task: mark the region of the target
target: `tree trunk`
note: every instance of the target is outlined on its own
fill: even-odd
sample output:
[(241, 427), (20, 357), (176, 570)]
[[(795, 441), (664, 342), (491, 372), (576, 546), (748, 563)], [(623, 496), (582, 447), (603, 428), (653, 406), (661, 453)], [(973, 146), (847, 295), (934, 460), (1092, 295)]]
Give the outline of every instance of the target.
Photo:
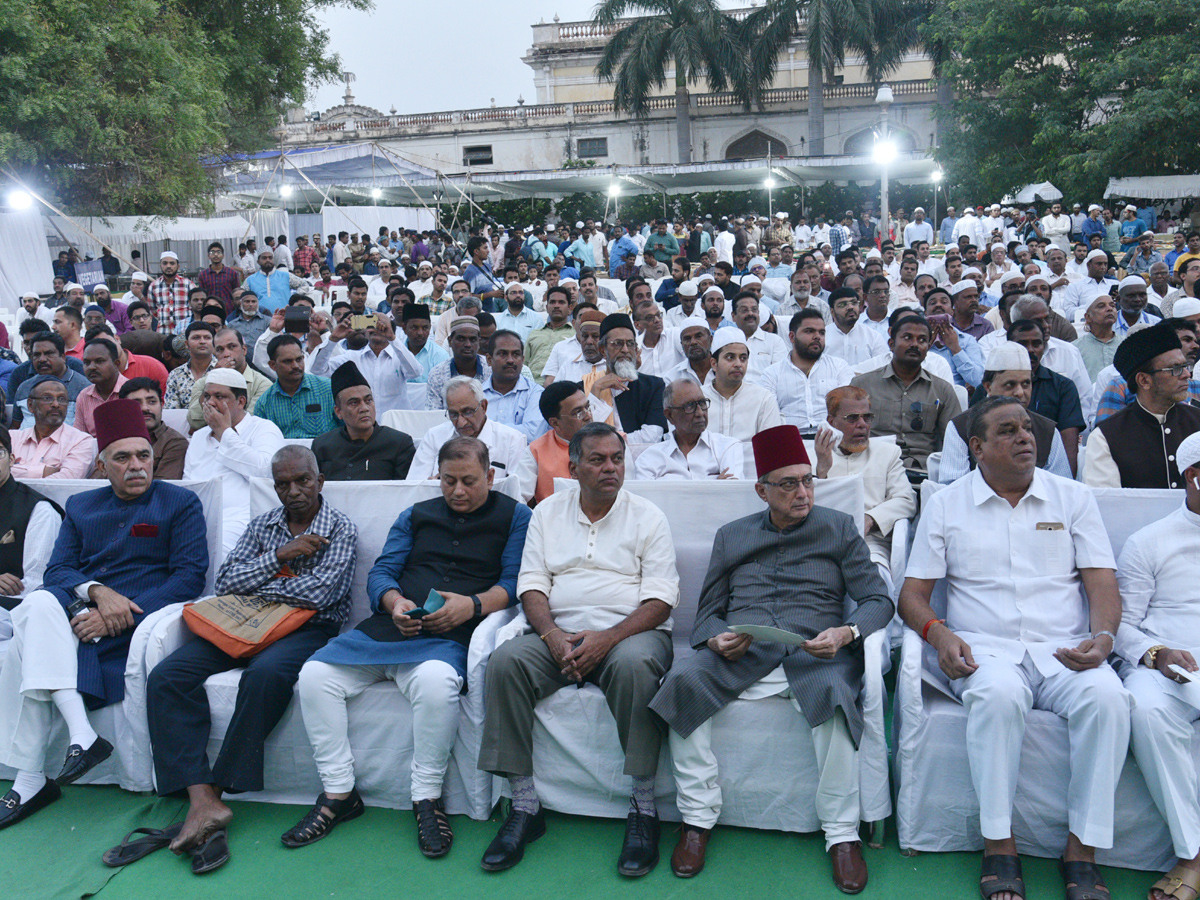
[(676, 99), (676, 117), (678, 160), (679, 164), (687, 164), (691, 162), (690, 112), (686, 80), (677, 63), (675, 99)]
[(823, 74), (822, 67), (819, 61), (812, 58), (811, 49), (808, 61), (808, 122), (809, 138), (808, 155), (813, 156), (821, 156), (825, 155), (824, 140), (824, 119)]

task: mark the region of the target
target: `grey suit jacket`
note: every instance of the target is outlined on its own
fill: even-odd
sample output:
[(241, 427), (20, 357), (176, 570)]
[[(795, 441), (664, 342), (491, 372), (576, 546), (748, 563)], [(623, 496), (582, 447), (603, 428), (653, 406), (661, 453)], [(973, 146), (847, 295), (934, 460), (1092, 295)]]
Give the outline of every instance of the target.
[[(864, 540), (849, 515), (815, 506), (803, 522), (783, 533), (770, 523), (769, 510), (726, 524), (717, 532), (691, 640), (698, 653), (675, 663), (649, 706), (684, 738), (743, 691), (782, 664), (792, 692), (812, 728), (823, 723), (841, 706), (856, 745), (861, 735), (863, 721), (858, 699), (864, 667), (861, 645), (842, 648), (832, 660), (819, 660), (801, 649), (772, 642), (754, 641), (743, 658), (731, 663), (707, 647), (707, 640), (740, 624), (771, 625), (811, 638), (826, 628), (855, 623), (863, 637), (887, 625), (895, 609)], [(844, 598), (848, 595), (857, 605), (853, 614), (846, 619)]]

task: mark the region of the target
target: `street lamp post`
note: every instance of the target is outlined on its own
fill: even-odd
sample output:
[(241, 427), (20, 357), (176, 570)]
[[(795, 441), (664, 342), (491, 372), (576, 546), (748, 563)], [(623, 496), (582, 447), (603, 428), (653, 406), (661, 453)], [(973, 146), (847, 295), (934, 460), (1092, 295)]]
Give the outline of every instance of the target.
[(889, 176), (888, 167), (895, 157), (895, 148), (889, 139), (888, 118), (888, 109), (893, 101), (893, 94), (888, 84), (882, 83), (877, 91), (875, 102), (880, 106), (882, 113), (879, 138), (875, 147), (875, 162), (881, 166), (881, 207), (880, 238), (881, 244), (889, 235), (890, 219), (888, 195), (889, 187)]
[(933, 172), (931, 177), (934, 184), (933, 195), (933, 227), (935, 230), (935, 237), (940, 237), (940, 225), (938, 219), (938, 208), (937, 204), (938, 198), (938, 190), (943, 177), (943, 172), (939, 169)]
[(773, 199), (772, 192), (775, 185), (775, 180), (769, 174), (763, 183), (768, 192), (768, 215), (772, 222), (774, 221), (773, 204)]

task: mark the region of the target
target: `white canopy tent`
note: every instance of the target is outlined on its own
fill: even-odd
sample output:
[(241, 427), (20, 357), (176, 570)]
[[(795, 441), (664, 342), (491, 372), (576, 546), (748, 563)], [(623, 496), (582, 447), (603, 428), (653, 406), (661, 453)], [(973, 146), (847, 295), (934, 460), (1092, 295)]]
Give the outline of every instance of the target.
[(1105, 198), (1143, 198), (1151, 200), (1174, 200), (1200, 197), (1200, 173), (1190, 175), (1150, 176), (1119, 178), (1110, 178), (1105, 194)]
[(41, 216), (35, 208), (26, 211), (0, 214), (0, 311), (15, 315), (20, 305), (19, 297), (28, 290), (48, 295), (53, 289), (53, 276), (52, 257)]
[(1064, 194), (1049, 182), (1043, 183), (1027, 185), (1015, 194), (1003, 198), (1002, 202), (1006, 204), (1028, 204), (1036, 201), (1049, 202), (1061, 200)]

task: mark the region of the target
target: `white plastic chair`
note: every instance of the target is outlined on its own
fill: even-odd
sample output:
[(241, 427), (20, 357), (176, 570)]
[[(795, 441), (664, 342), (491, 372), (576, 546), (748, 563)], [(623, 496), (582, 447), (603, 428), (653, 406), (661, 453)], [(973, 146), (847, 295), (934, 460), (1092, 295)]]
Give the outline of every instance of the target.
[(172, 428), (185, 437), (189, 437), (190, 433), (190, 429), (187, 420), (188, 410), (184, 409), (164, 409), (162, 412), (162, 420), (167, 426)]

